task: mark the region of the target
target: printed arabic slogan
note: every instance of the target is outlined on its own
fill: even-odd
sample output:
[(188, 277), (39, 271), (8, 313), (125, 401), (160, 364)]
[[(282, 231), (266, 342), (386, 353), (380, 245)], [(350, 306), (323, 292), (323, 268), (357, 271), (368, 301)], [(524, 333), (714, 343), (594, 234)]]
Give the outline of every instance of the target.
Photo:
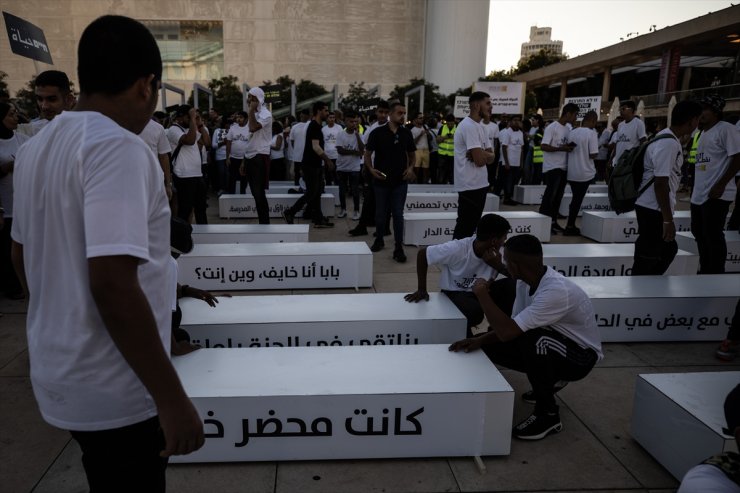
[(29, 22), (6, 12), (3, 12), (4, 19), (12, 52), (18, 55), (49, 64), (53, 64), (52, 57), (43, 32), (40, 28)]

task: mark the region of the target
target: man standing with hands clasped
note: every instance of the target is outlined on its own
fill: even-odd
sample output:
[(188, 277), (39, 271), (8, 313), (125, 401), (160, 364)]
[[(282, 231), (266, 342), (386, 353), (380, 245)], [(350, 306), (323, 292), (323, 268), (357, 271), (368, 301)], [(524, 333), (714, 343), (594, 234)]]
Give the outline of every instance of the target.
[(249, 136), (246, 146), (244, 157), (239, 169), (240, 175), (245, 177), (254, 198), (260, 224), (269, 224), (269, 208), (265, 191), (268, 185), (270, 158), (270, 147), (272, 136), (272, 116), (270, 112), (265, 106), (264, 101), (265, 97), (263, 90), (258, 87), (250, 88), (247, 99), (248, 109), (248, 120)]
[[(144, 129), (156, 106), (163, 66), (157, 43), (146, 27), (131, 18), (104, 15), (91, 23), (82, 34), (78, 48), (79, 102), (74, 111), (65, 112), (47, 125), (34, 139), (37, 144), (20, 148), (15, 169), (16, 207), (12, 230), (14, 266), (29, 295), (27, 331), (33, 390), (43, 418), (53, 426), (70, 431), (82, 450), (82, 460), (91, 492), (165, 492), (165, 471), (169, 455), (189, 454), (204, 444), (203, 424), (169, 360), (171, 324), (171, 278), (176, 277), (170, 259), (170, 215), (161, 168), (152, 152), (137, 135)], [(33, 205), (42, 198), (46, 207)]]
[[(410, 130), (403, 126), (405, 121), (406, 109), (403, 104), (397, 102), (390, 105), (390, 112), (388, 124), (377, 128), (371, 133), (365, 146), (364, 161), (366, 169), (373, 175), (376, 206), (376, 238), (370, 251), (377, 252), (384, 248), (384, 239), (388, 210), (392, 213), (395, 245), (393, 259), (402, 264), (407, 259), (403, 249), (403, 214), (408, 188), (408, 183), (414, 180), (415, 152), (414, 138)], [(372, 156), (375, 152), (374, 164)]]

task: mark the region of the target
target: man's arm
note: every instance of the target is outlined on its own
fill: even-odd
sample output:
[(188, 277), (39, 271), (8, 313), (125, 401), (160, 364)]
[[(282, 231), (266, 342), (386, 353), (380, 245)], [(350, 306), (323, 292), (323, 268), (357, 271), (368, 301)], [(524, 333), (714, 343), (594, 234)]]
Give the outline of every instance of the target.
[(727, 168), (724, 173), (719, 179), (711, 188), (708, 195), (710, 199), (720, 198), (724, 192), (726, 186), (730, 180), (734, 180), (740, 169), (740, 153), (733, 155), (731, 163)]
[(29, 299), (29, 295), (27, 281), (25, 273), (23, 245), (12, 240), (11, 247), (11, 260), (16, 274), (20, 282), (26, 298)]
[(470, 156), (471, 161), (478, 167), (483, 167), (494, 162), (494, 153), (486, 151), (481, 148), (474, 148), (468, 151)]
[(312, 139), (311, 142), (313, 151), (322, 159), (327, 167), (327, 169), (332, 170), (334, 166), (333, 162), (328, 157), (324, 151), (321, 147), (319, 139)]
[(257, 120), (257, 115), (256, 110), (259, 103), (255, 101), (252, 101), (249, 106), (248, 111), (248, 125), (250, 132), (255, 132), (263, 128), (262, 124)]
[(165, 450), (159, 454), (164, 457), (189, 453), (201, 447), (204, 442), (202, 421), (183, 389), (179, 379), (162, 345), (152, 311), (138, 281), (138, 270), (139, 258), (123, 256), (99, 257), (88, 259), (90, 290), (101, 317), (113, 341), (127, 362), (147, 389), (155, 401), (165, 438)]
[(669, 177), (660, 176), (655, 177), (654, 188), (657, 202), (661, 210), (663, 221), (663, 234), (662, 236), (664, 241), (671, 241), (675, 239), (676, 230), (670, 204), (670, 194)]
[(190, 120), (188, 131), (183, 134), (180, 138), (179, 143), (183, 145), (193, 145), (196, 143), (197, 131), (196, 116), (196, 112), (194, 108), (191, 108), (189, 112)]
[(422, 300), (429, 301), (429, 295), (427, 289), (427, 282), (428, 264), (426, 255), (427, 247), (422, 247), (417, 254), (417, 290), (413, 293), (405, 295), (404, 299), (409, 302), (418, 302)]
[(507, 171), (510, 167), (508, 153), (508, 145), (502, 145), (502, 155), (506, 170), (507, 168)]
[(172, 183), (171, 168), (170, 164), (169, 155), (165, 153), (166, 154), (158, 154), (158, 159), (164, 175), (165, 184), (165, 188), (167, 195), (169, 201), (172, 197)]
[[(211, 147), (211, 143), (212, 144), (210, 135), (207, 130), (208, 129), (203, 129), (201, 132), (201, 137), (200, 142), (208, 151)], [(203, 125), (201, 125), (201, 128), (203, 128)]]

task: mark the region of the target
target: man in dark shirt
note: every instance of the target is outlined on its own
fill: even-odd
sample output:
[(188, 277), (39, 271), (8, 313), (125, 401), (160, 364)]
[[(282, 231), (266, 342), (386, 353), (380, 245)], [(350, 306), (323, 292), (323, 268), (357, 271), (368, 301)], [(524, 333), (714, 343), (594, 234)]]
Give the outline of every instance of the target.
[(292, 206), (284, 212), (283, 216), (287, 223), (292, 224), (296, 213), (306, 204), (311, 214), (314, 227), (319, 228), (330, 228), (334, 226), (322, 213), (320, 204), (324, 173), (322, 163), (332, 172), (334, 164), (324, 151), (324, 142), (322, 128), (322, 124), (328, 117), (328, 105), (324, 102), (318, 102), (313, 105), (313, 118), (309, 123), (306, 130), (306, 139), (301, 163), (303, 176), (306, 183), (306, 193)]
[[(390, 209), (393, 219), (395, 246), (393, 257), (398, 262), (405, 262), (406, 258), (403, 248), (403, 215), (409, 182), (414, 180), (415, 153), (416, 149), (411, 131), (403, 126), (406, 114), (406, 107), (399, 102), (391, 104), (388, 124), (377, 128), (370, 134), (365, 150), (364, 158), (365, 166), (374, 178), (374, 187), (376, 203), (376, 238), (371, 248), (374, 253), (384, 248), (385, 220)], [(375, 153), (374, 165), (371, 155)]]

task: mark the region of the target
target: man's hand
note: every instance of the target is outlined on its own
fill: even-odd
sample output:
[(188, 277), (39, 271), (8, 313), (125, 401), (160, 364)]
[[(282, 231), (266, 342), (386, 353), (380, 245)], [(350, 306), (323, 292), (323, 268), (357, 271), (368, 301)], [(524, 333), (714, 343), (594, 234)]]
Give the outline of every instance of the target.
[(472, 291), (476, 296), (480, 294), (487, 293), (489, 289), (490, 280), (486, 280), (481, 278), (477, 278), (474, 282), (472, 287)]
[(718, 182), (717, 181), (710, 189), (708, 194), (708, 198), (711, 199), (720, 199), (723, 194), (725, 189), (725, 185)]
[(254, 99), (250, 101), (248, 105), (248, 108), (250, 112), (256, 112), (259, 102), (258, 100)]
[(370, 168), (371, 174), (372, 174), (374, 179), (381, 181), (385, 181), (387, 178), (385, 174), (381, 172), (374, 168)]
[(160, 457), (169, 457), (173, 455), (184, 455), (201, 448), (205, 441), (202, 421), (190, 400), (186, 398), (181, 402), (174, 403), (170, 406), (165, 406), (158, 408), (160, 424), (165, 438), (165, 449), (160, 452)]
[(168, 201), (171, 201), (172, 199), (173, 192), (172, 185), (173, 184), (169, 183), (165, 185), (165, 189)]
[(448, 350), (454, 352), (462, 351), (466, 353), (479, 349), (482, 345), (482, 337), (474, 337), (465, 339), (455, 342), (449, 346)]
[(675, 224), (673, 221), (668, 222), (664, 221), (663, 224), (663, 236), (662, 234), (663, 241), (668, 242), (675, 240), (676, 233), (676, 229)]
[(408, 294), (403, 297), (407, 302), (411, 302), (416, 303), (420, 301), (429, 301), (429, 295), (427, 291), (422, 289), (420, 289), (412, 293)]
[(411, 182), (415, 181), (416, 177), (415, 172), (414, 174), (413, 168), (406, 168), (402, 176), (403, 180), (406, 181)]
[(188, 113), (189, 117), (190, 117), (191, 121), (194, 121), (197, 115), (197, 110), (193, 107), (191, 107)]
[[(215, 295), (207, 291), (195, 288), (188, 286), (187, 296), (205, 301), (208, 304), (213, 307), (219, 302)], [(232, 296), (229, 294), (222, 295), (226, 297), (230, 297)], [(183, 293), (184, 297), (186, 295)]]
[(241, 163), (239, 169), (239, 174), (242, 176), (246, 176), (246, 168), (244, 163), (242, 161), (242, 165)]
[(499, 249), (494, 246), (483, 252), (482, 258), (485, 263), (495, 268), (500, 272), (504, 266), (503, 265), (502, 257), (499, 251)]

